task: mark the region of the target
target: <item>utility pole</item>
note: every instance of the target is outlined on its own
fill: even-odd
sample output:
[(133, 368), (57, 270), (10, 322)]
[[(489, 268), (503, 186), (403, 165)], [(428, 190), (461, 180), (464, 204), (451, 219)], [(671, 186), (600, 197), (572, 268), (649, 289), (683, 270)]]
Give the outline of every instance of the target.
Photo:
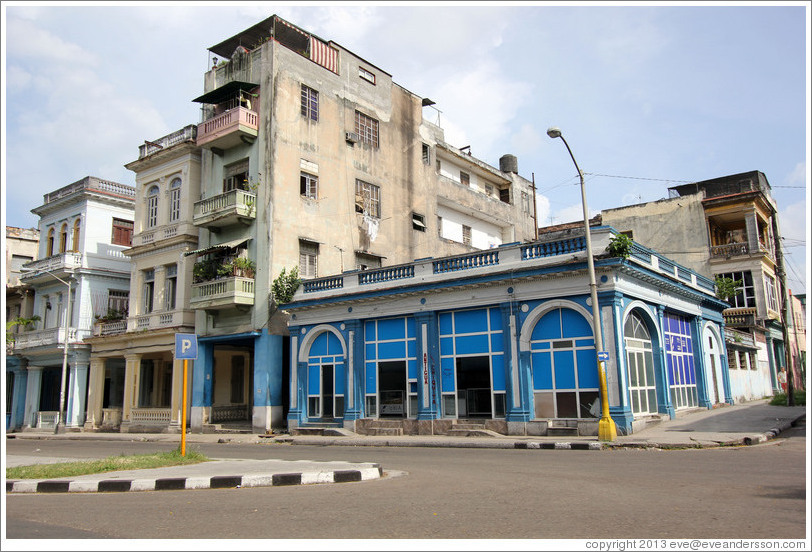
[(781, 293), (782, 298), (781, 315), (782, 330), (784, 346), (785, 363), (787, 371), (787, 406), (795, 406), (794, 391), (794, 369), (792, 359), (787, 322), (787, 316), (788, 296), (786, 282), (786, 274), (784, 268), (783, 255), (781, 241), (781, 237), (778, 226), (777, 213), (772, 215), (773, 240), (775, 245), (776, 265)]

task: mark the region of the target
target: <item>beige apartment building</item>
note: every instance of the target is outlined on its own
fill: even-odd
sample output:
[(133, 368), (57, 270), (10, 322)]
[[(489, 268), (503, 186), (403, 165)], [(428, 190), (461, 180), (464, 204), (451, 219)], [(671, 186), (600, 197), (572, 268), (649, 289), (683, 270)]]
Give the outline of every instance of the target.
[(232, 422), (241, 421), (258, 433), (284, 426), (289, 396), (285, 385), (291, 364), (286, 316), (270, 289), (281, 272), (296, 268), (303, 279), (356, 271), (364, 281), (380, 281), (388, 277), (384, 269), (421, 258), (460, 254), (535, 238), (533, 183), (518, 175), (518, 162), (512, 154), (501, 157), (497, 168), (471, 156), (470, 149), (445, 143), (443, 129), (429, 120), (436, 114), (431, 101), (394, 82), (391, 74), (336, 43), (317, 37), (275, 15), (209, 48), (211, 65), (204, 75), (204, 93), (193, 100), (202, 105), (203, 119), (197, 130), (197, 145), (201, 147), (201, 196), (194, 206), (193, 223), (199, 228), (200, 246), (191, 252), (197, 266), (190, 296), (200, 347), (193, 380), (191, 423), (193, 431), (214, 430), (222, 412)]
[[(200, 151), (196, 144), (197, 125), (189, 125), (175, 132), (140, 146), (138, 158), (125, 166), (136, 174), (134, 220), (126, 240), (129, 248), (122, 252), (130, 259), (130, 284), (126, 308), (96, 320), (93, 335), (84, 341), (92, 345), (85, 430), (119, 430), (123, 432), (180, 432), (181, 419), (183, 362), (174, 358), (175, 333), (194, 333), (195, 313), (188, 307), (194, 261), (185, 253), (198, 247), (198, 229), (192, 223), (193, 206), (200, 193)], [(187, 382), (192, 381), (190, 368)]]

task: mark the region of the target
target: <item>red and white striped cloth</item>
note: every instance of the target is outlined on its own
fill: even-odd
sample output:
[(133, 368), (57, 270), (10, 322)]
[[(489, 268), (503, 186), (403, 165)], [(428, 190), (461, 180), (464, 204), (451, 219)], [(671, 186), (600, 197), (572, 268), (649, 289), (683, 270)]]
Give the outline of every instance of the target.
[(312, 36), (310, 38), (310, 59), (316, 63), (337, 74), (338, 72), (338, 51), (325, 43)]

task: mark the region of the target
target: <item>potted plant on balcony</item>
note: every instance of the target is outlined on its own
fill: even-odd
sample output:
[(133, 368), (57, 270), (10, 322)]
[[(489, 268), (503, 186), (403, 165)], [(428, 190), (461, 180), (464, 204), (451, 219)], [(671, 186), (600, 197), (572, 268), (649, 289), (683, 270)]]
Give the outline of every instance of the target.
[(249, 278), (254, 278), (256, 265), (255, 265), (254, 261), (244, 257), (237, 257), (232, 261), (231, 266), (233, 270), (233, 275), (235, 276)]
[(119, 321), (124, 319), (127, 313), (124, 311), (109, 308), (106, 314), (102, 315), (96, 315), (95, 318), (97, 323), (105, 323)]
[(195, 263), (193, 269), (193, 283), (199, 283), (216, 279), (220, 268), (223, 264), (218, 259), (212, 258), (208, 258)]

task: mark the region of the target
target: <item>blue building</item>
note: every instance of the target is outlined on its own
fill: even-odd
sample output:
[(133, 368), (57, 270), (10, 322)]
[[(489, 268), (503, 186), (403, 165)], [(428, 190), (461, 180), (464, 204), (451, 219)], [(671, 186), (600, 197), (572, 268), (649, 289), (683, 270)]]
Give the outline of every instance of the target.
[[(474, 426), (509, 435), (596, 434), (600, 415), (599, 386), (584, 237), (572, 236), (552, 241), (509, 244), (493, 249), (305, 281), (288, 305), (291, 346), (289, 430), (336, 425), (360, 433), (447, 434)], [(592, 229), (600, 315), (608, 361), (606, 366), (610, 412), (621, 434), (630, 434), (653, 419), (675, 416), (679, 411), (732, 402), (724, 344), (722, 311), (728, 306), (715, 298), (713, 282), (635, 243), (628, 258), (612, 257), (605, 251), (615, 231), (607, 226)]]

